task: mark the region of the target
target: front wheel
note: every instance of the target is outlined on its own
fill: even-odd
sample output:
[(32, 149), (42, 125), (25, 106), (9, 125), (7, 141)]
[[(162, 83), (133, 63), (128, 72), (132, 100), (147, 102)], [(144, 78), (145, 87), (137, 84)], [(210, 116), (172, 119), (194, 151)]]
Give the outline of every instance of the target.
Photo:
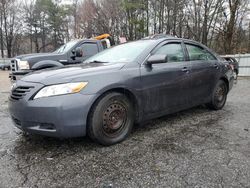
[(215, 88), (212, 94), (212, 98), (211, 102), (206, 105), (211, 109), (215, 110), (219, 110), (223, 108), (226, 102), (227, 96), (228, 91), (226, 83), (222, 80), (218, 80), (220, 81), (217, 83)]
[(113, 92), (105, 95), (98, 100), (90, 112), (88, 124), (88, 135), (94, 140), (103, 145), (110, 145), (115, 144), (124, 140), (128, 136), (132, 129), (134, 122), (134, 111), (133, 106), (127, 97), (120, 93)]

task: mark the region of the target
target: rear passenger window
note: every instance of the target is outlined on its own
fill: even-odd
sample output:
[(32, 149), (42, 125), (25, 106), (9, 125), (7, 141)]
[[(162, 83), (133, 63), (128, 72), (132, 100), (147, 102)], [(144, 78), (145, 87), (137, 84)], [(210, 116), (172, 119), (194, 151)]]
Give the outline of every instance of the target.
[(209, 52), (207, 50), (195, 45), (187, 44), (186, 43), (186, 47), (189, 54), (189, 57), (190, 61), (203, 60), (216, 60), (216, 58)]
[(179, 62), (184, 61), (184, 55), (182, 47), (180, 43), (169, 43), (171, 44), (167, 44), (159, 48), (155, 53), (156, 54), (167, 55), (168, 57), (168, 62)]

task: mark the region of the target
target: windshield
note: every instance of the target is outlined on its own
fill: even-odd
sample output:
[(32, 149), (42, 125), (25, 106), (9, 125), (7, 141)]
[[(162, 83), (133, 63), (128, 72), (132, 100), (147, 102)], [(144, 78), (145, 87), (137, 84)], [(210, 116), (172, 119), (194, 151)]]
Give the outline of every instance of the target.
[(124, 44), (119, 45), (109, 49), (104, 50), (104, 51), (93, 56), (86, 60), (84, 63), (92, 63), (90, 62), (99, 63), (97, 62), (104, 63), (102, 62), (111, 63), (118, 63), (122, 62), (125, 63), (134, 61), (152, 42), (153, 41), (147, 40), (142, 40), (140, 41), (132, 42)]
[(53, 52), (56, 53), (63, 53), (68, 51), (69, 50), (80, 41), (76, 40), (73, 40), (75, 41), (71, 41), (65, 44), (59, 48), (55, 51)]

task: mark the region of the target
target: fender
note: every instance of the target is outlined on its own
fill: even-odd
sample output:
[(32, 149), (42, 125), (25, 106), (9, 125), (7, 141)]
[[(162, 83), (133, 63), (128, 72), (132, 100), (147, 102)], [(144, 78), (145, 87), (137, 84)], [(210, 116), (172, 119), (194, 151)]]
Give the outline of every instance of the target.
[(47, 68), (54, 67), (60, 67), (64, 66), (64, 65), (56, 61), (50, 60), (42, 60), (44, 61), (39, 61), (39, 62), (34, 64), (31, 68), (31, 69), (36, 70)]
[(122, 93), (127, 95), (132, 101), (135, 106), (137, 114), (136, 115), (136, 122), (138, 123), (142, 121), (143, 115), (143, 101), (141, 100), (141, 96), (140, 92), (137, 91), (131, 88), (127, 87), (124, 85), (117, 84), (113, 84), (111, 85), (103, 88), (97, 92), (98, 94), (98, 95), (95, 99), (92, 105), (97, 101), (99, 97), (100, 97), (104, 94), (108, 92), (110, 92), (114, 91)]

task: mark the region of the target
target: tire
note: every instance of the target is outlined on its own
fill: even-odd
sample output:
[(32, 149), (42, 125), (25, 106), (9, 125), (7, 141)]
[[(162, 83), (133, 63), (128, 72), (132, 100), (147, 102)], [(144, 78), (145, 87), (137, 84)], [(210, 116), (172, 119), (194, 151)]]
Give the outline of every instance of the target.
[(214, 89), (213, 94), (212, 92), (212, 97), (211, 102), (206, 105), (211, 109), (215, 110), (219, 110), (223, 108), (226, 102), (227, 98), (228, 89), (226, 84), (223, 80), (219, 80)]
[(134, 110), (132, 105), (128, 98), (124, 95), (120, 93), (112, 92), (113, 93), (108, 93), (101, 97), (94, 105), (91, 110), (89, 115), (88, 122), (87, 133), (90, 138), (98, 143), (106, 146), (115, 144), (120, 142), (124, 140), (130, 133), (132, 129), (134, 122)]

